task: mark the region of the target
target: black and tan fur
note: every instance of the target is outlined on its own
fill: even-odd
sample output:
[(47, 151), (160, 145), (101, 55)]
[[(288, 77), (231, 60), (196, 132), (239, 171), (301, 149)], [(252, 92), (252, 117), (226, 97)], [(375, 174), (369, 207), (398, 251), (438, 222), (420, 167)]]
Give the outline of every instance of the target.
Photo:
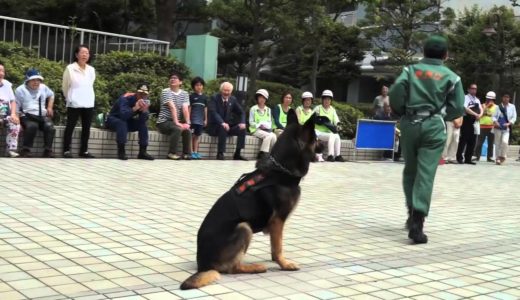
[(303, 126), (299, 124), (294, 110), (289, 110), (288, 115), (288, 124), (284, 131), (273, 148), (270, 156), (257, 161), (256, 170), (242, 176), (232, 188), (218, 199), (205, 218), (199, 230), (197, 238), (197, 259), (198, 271), (181, 284), (181, 289), (188, 289), (199, 288), (218, 280), (221, 273), (259, 273), (267, 271), (263, 264), (243, 264), (242, 259), (247, 250), (254, 233), (262, 231), (270, 234), (272, 260), (278, 263), (282, 270), (299, 270), (296, 264), (285, 259), (282, 248), (283, 233), (284, 223), (297, 204), (300, 196), (299, 180), (307, 174), (309, 166), (315, 155), (314, 150), (316, 142), (316, 137), (314, 129), (314, 117), (309, 119)]

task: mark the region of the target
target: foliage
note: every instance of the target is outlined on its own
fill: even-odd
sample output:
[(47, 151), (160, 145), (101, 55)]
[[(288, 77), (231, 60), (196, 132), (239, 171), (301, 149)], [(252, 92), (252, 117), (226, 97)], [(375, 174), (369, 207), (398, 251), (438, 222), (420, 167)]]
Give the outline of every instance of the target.
[[(488, 90), (493, 90), (499, 93), (509, 91), (520, 84), (520, 78), (515, 70), (520, 64), (518, 45), (520, 45), (520, 26), (515, 19), (512, 9), (502, 6), (492, 8), (489, 12), (484, 12), (476, 6), (470, 9), (465, 9), (451, 28), (448, 36), (450, 44), (450, 59), (447, 64), (463, 78), (465, 85), (475, 82), (479, 85), (479, 95), (483, 96)], [(494, 26), (497, 33), (489, 37), (483, 34), (483, 29)]]
[[(365, 34), (373, 43), (375, 52), (383, 51), (390, 54), (390, 59), (401, 65), (409, 64), (413, 55), (421, 51), (422, 42), (428, 34), (441, 31), (438, 24), (443, 13), (442, 6), (443, 1), (420, 0), (416, 1), (384, 0), (377, 0), (373, 1), (367, 1), (366, 18), (359, 26), (366, 26)], [(452, 11), (448, 11), (444, 15), (453, 16)]]
[(364, 118), (364, 114), (358, 109), (348, 104), (344, 103), (336, 102), (332, 104), (335, 108), (337, 113), (340, 120), (339, 133), (342, 138), (352, 139), (355, 137), (357, 125), (357, 120)]

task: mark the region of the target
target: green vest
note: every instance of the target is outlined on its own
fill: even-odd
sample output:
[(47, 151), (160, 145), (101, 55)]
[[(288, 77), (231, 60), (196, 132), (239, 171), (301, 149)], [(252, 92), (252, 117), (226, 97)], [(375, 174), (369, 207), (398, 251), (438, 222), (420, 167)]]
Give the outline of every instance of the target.
[(303, 106), (299, 106), (297, 109), (297, 114), (299, 118), (299, 122), (302, 126), (313, 114), (313, 110), (311, 109), (307, 114), (305, 111)]
[[(254, 124), (257, 124), (261, 122), (271, 122), (271, 112), (269, 107), (265, 106), (263, 114), (261, 114), (258, 105), (254, 105), (251, 109), (254, 113)], [(257, 131), (257, 129), (256, 125), (250, 124), (249, 131), (250, 129), (250, 133), (253, 133)]]
[(485, 107), (483, 115), (480, 120), (480, 125), (493, 125), (493, 122), (492, 117), (496, 110), (498, 106), (495, 104), (494, 103), (493, 107)]
[[(279, 117), (279, 123), (286, 127), (287, 123), (287, 113), (283, 111), (282, 105), (280, 104), (276, 105), (278, 106), (280, 112)], [(277, 128), (276, 124), (273, 119), (273, 128)]]
[[(317, 114), (320, 116), (324, 116), (328, 118), (330, 120), (332, 124), (336, 124), (338, 122), (334, 118), (335, 113), (335, 109), (331, 106), (329, 107), (328, 111), (325, 110), (322, 105), (320, 105), (314, 110), (319, 113)], [(326, 133), (330, 133), (332, 131), (325, 126), (316, 124), (314, 128), (320, 132)]]

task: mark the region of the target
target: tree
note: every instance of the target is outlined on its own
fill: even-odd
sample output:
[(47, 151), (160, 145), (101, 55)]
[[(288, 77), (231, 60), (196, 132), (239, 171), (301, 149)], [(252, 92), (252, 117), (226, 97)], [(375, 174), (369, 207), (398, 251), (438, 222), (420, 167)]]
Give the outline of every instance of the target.
[[(466, 84), (474, 82), (479, 85), (479, 90), (484, 93), (490, 90), (500, 93), (516, 88), (520, 84), (518, 70), (520, 66), (519, 50), (520, 40), (520, 25), (515, 19), (513, 10), (504, 6), (495, 7), (486, 13), (475, 6), (470, 9), (465, 9), (458, 18), (453, 27), (449, 28), (450, 58), (448, 65), (461, 75)], [(494, 30), (495, 34), (487, 36), (483, 33), (485, 28)]]
[(401, 65), (410, 63), (411, 59), (421, 48), (422, 42), (427, 35), (436, 32), (440, 32), (440, 23), (443, 12), (442, 4), (446, 1), (436, 0), (420, 0), (412, 1), (390, 0), (376, 0), (372, 1), (367, 1), (366, 18), (360, 26), (365, 26), (364, 33), (371, 40), (376, 52), (384, 51), (390, 54), (390, 61), (396, 64)]

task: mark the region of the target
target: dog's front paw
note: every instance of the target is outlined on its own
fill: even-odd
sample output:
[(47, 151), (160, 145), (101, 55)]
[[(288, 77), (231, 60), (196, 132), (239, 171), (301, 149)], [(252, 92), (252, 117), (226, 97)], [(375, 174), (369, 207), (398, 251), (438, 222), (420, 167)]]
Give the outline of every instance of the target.
[(278, 262), (282, 270), (287, 271), (295, 271), (300, 269), (298, 265), (296, 263), (285, 260), (283, 261)]

